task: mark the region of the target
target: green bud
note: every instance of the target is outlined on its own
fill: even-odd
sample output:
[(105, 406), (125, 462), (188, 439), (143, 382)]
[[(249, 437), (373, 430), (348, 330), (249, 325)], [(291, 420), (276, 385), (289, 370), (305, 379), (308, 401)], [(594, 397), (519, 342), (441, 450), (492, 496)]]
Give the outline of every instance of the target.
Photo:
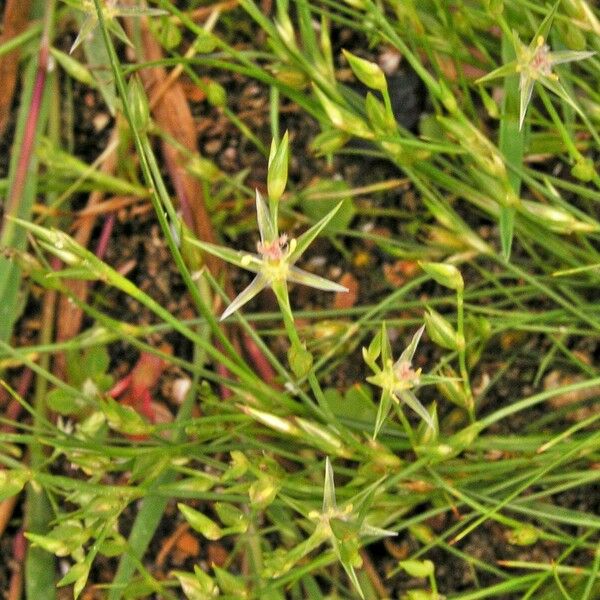
[(429, 577), (434, 573), (434, 564), (429, 560), (418, 561), (420, 560), (405, 560), (399, 562), (399, 566), (409, 574), (409, 576), (422, 578)]
[(130, 111), (133, 126), (144, 133), (147, 129), (150, 122), (150, 112), (146, 93), (138, 77), (134, 76), (130, 80), (128, 88), (128, 104)]
[(447, 367), (442, 370), (442, 375), (448, 379), (438, 382), (436, 387), (446, 399), (460, 407), (470, 411), (473, 409), (473, 401), (472, 397), (468, 397), (457, 373), (450, 367)]
[(24, 470), (0, 470), (0, 501), (7, 499), (20, 493), (29, 479), (30, 479), (30, 474)]
[(198, 511), (182, 503), (178, 503), (177, 506), (190, 526), (196, 531), (200, 533), (209, 540), (219, 540), (222, 536), (222, 530), (214, 521)]
[(200, 30), (198, 36), (193, 44), (194, 49), (197, 53), (202, 54), (210, 53), (214, 51), (217, 45), (217, 38), (211, 33), (205, 30)]
[(522, 546), (532, 545), (532, 544), (536, 543), (539, 538), (539, 531), (531, 525), (526, 524), (515, 528), (507, 532), (507, 539), (510, 544)]
[(374, 130), (387, 135), (396, 128), (396, 123), (395, 119), (391, 118), (383, 104), (370, 92), (368, 92), (365, 99), (365, 110), (370, 123)]
[(451, 324), (439, 313), (432, 309), (428, 309), (428, 311), (424, 316), (427, 333), (434, 343), (444, 348), (452, 350), (458, 350), (457, 339), (457, 335)]
[(206, 93), (208, 102), (212, 105), (218, 107), (222, 107), (226, 105), (227, 101), (227, 94), (225, 90), (221, 85), (214, 81), (211, 81), (207, 86)]
[(288, 142), (289, 137), (287, 130), (286, 132), (278, 145), (274, 139), (272, 140), (268, 165), (267, 184), (269, 200), (273, 202), (279, 201), (285, 190), (287, 184), (289, 155)]
[(407, 590), (406, 594), (403, 596), (403, 600), (442, 600), (444, 597), (435, 592), (427, 590), (417, 589)]
[(310, 143), (310, 150), (317, 156), (321, 156), (331, 154), (333, 154), (339, 150), (347, 143), (350, 138), (349, 135), (341, 131), (331, 128), (333, 129), (327, 129), (316, 135)]
[(214, 505), (215, 510), (219, 518), (223, 524), (229, 527), (237, 527), (244, 526), (244, 532), (247, 527), (248, 523), (247, 515), (231, 503), (217, 502)]
[(436, 536), (432, 530), (429, 526), (423, 523), (418, 523), (413, 525), (409, 526), (409, 531), (415, 539), (423, 544), (429, 544), (435, 540)]
[(313, 364), (313, 358), (311, 353), (303, 347), (297, 344), (292, 344), (288, 351), (288, 361), (294, 375), (299, 379), (306, 377), (309, 374)]
[(588, 232), (597, 231), (597, 226), (593, 223), (588, 223), (577, 219), (571, 214), (561, 208), (527, 200), (523, 200), (522, 205), (523, 209), (538, 221), (540, 221), (549, 229), (559, 233), (570, 234), (576, 232)]
[(464, 289), (464, 282), (460, 271), (454, 266), (450, 264), (429, 262), (430, 263), (419, 262), (420, 266), (438, 283), (450, 289), (461, 291)]
[(220, 481), (229, 481), (233, 479), (237, 479), (243, 476), (249, 468), (249, 462), (245, 455), (240, 450), (235, 450), (230, 453), (231, 459), (230, 465), (223, 475)]
[(342, 50), (355, 76), (364, 84), (368, 87), (375, 90), (382, 91), (386, 90), (387, 86), (385, 75), (381, 68), (377, 64), (359, 57), (346, 50)]
[(596, 173), (593, 161), (590, 159), (582, 156), (578, 158), (576, 163), (571, 170), (571, 174), (578, 179), (585, 182), (588, 182), (592, 180)]
[(213, 564), (213, 569), (219, 586), (223, 592), (236, 598), (244, 598), (248, 597), (244, 580), (240, 577), (236, 576), (221, 568)]
[(128, 435), (145, 435), (152, 431), (153, 427), (146, 422), (132, 407), (120, 404), (111, 398), (108, 398), (101, 403), (101, 408), (108, 423), (109, 427), (115, 431)]
[(194, 576), (190, 573), (182, 571), (172, 571), (171, 574), (177, 578), (186, 597), (190, 600), (211, 600), (219, 595), (219, 591), (213, 580), (196, 565), (194, 568)]
[(446, 109), (450, 114), (455, 114), (458, 110), (458, 106), (455, 95), (452, 92), (447, 86), (443, 80), (438, 81), (439, 87), (439, 98), (442, 103)]
[(241, 411), (254, 419), (270, 428), (285, 434), (290, 435), (299, 436), (301, 433), (298, 428), (294, 426), (292, 422), (287, 419), (282, 418), (276, 415), (247, 406), (243, 405), (238, 405)]
[(279, 2), (278, 5), (278, 12), (277, 17), (274, 22), (278, 33), (286, 45), (291, 48), (296, 48), (295, 29), (289, 16), (288, 12), (280, 9)]
[(336, 127), (350, 134), (366, 139), (374, 139), (373, 133), (367, 125), (362, 119), (351, 112), (339, 106), (326, 96), (319, 88), (315, 87), (314, 91), (324, 110), (331, 123)]
[(495, 119), (499, 119), (499, 109), (498, 105), (483, 86), (479, 86), (478, 90), (484, 106), (489, 117)]
[(296, 90), (303, 90), (308, 86), (309, 81), (305, 74), (301, 70), (285, 65), (279, 65), (273, 69), (273, 73), (277, 80)]
[(349, 458), (350, 454), (338, 436), (323, 426), (311, 421), (296, 416), (295, 422), (306, 433), (306, 437), (316, 446), (321, 448), (325, 453)]
[(449, 441), (452, 447), (458, 452), (460, 452), (469, 447), (477, 438), (483, 427), (479, 422), (475, 422), (453, 435)]
[(82, 64), (71, 56), (52, 47), (50, 50), (52, 56), (56, 61), (65, 71), (69, 76), (87, 86), (96, 87), (96, 81), (90, 71)]
[(280, 486), (278, 482), (272, 476), (264, 475), (250, 486), (248, 492), (251, 506), (258, 510), (263, 510), (273, 502), (279, 490)]

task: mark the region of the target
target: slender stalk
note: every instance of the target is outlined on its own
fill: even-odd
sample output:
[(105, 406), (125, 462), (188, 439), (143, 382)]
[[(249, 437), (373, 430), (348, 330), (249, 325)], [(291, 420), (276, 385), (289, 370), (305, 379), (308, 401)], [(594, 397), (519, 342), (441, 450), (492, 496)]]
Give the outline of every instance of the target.
[(38, 54), (35, 80), (24, 134), (21, 146), (17, 165), (9, 195), (7, 199), (4, 214), (5, 218), (0, 226), (0, 247), (10, 246), (15, 225), (7, 216), (15, 217), (19, 215), (19, 208), (21, 197), (24, 191), (31, 163), (33, 158), (43, 97), (49, 69), (50, 48), (53, 30), (54, 15), (56, 0), (47, 0), (44, 16), (44, 21)]

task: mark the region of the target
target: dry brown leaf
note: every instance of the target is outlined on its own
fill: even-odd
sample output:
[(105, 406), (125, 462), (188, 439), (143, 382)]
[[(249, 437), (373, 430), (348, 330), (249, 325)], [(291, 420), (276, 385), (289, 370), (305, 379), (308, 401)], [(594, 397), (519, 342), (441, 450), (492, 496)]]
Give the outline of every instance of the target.
[[(16, 88), (20, 54), (19, 48), (0, 57), (0, 81), (2, 85), (2, 92), (0, 96), (0, 137), (4, 133), (10, 116), (15, 88)], [(7, 0), (2, 21), (3, 30), (0, 36), (0, 46), (23, 32), (26, 28), (28, 22), (31, 5), (31, 0)]]
[(341, 310), (353, 307), (355, 305), (358, 298), (359, 284), (356, 278), (350, 273), (345, 273), (340, 279), (339, 283), (349, 289), (348, 292), (336, 292), (334, 299), (333, 306), (336, 309), (341, 309)]

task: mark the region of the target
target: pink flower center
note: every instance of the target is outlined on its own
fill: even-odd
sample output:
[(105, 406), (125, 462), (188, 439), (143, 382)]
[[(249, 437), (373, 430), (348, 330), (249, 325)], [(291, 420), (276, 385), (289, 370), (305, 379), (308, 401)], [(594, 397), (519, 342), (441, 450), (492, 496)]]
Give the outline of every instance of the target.
[(549, 57), (550, 49), (547, 44), (541, 44), (536, 50), (531, 60), (530, 65), (531, 69), (547, 76), (551, 74), (552, 64)]
[(412, 385), (414, 384), (418, 384), (420, 371), (418, 372), (413, 369), (410, 362), (406, 361), (403, 361), (395, 367), (394, 372), (395, 375), (398, 380)]
[(284, 255), (287, 248), (288, 238), (287, 234), (282, 234), (280, 237), (269, 242), (257, 242), (257, 252), (264, 258), (268, 260), (280, 260)]

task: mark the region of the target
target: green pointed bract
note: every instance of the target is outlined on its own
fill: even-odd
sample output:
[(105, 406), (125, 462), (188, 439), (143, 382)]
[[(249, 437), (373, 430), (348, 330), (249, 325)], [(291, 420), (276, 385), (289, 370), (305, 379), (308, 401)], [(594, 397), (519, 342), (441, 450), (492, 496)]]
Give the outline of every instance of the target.
[(278, 235), (277, 223), (272, 218), (267, 205), (259, 191), (256, 189), (256, 199), (257, 221), (259, 229), (260, 241), (264, 244), (273, 242), (277, 239)]
[(288, 271), (287, 278), (288, 281), (305, 285), (321, 290), (335, 292), (347, 292), (349, 289), (344, 286), (319, 276), (306, 271), (294, 266), (290, 266)]
[(86, 17), (82, 25), (76, 38), (69, 51), (70, 54), (72, 54), (76, 48), (88, 38), (91, 34), (97, 24), (97, 19), (95, 14)]
[(383, 367), (385, 368), (388, 363), (392, 360), (392, 355), (391, 346), (387, 332), (387, 328), (385, 322), (382, 322), (380, 335), (381, 337), (381, 354)]
[(322, 511), (324, 515), (332, 514), (337, 509), (333, 471), (329, 457), (326, 457), (324, 486)]
[(389, 414), (392, 402), (392, 396), (390, 392), (386, 390), (384, 390), (381, 395), (381, 398), (379, 403), (373, 435), (373, 439), (376, 439), (383, 424), (387, 418), (388, 414)]
[(399, 392), (398, 391), (398, 396), (401, 401), (410, 407), (413, 411), (417, 413), (430, 429), (435, 429), (435, 424), (430, 414), (420, 401), (416, 397), (412, 391), (408, 390), (404, 390)]
[(223, 313), (220, 318), (221, 321), (225, 319), (252, 299), (261, 291), (268, 286), (268, 282), (262, 274), (258, 274), (253, 280), (234, 300)]
[(280, 199), (286, 187), (288, 175), (288, 132), (286, 132), (278, 145), (273, 139), (271, 149), (269, 158), (267, 180), (267, 186), (270, 202), (278, 202)]
[(410, 343), (402, 353), (396, 364), (397, 365), (403, 362), (412, 362), (415, 353), (419, 342), (425, 329), (425, 325), (422, 325), (413, 336)]
[(227, 262), (253, 272), (259, 272), (261, 268), (262, 262), (261, 258), (257, 255), (241, 251), (237, 251), (229, 248), (198, 240), (187, 236), (186, 240), (193, 245), (198, 247), (208, 253)]
[(343, 202), (341, 202), (319, 221), (298, 238), (297, 237), (295, 248), (290, 253), (289, 258), (291, 264), (295, 263), (308, 247), (327, 225), (339, 210), (341, 207)]
[[(104, 1), (102, 11), (102, 17), (107, 21), (107, 25), (110, 31), (119, 39), (129, 46), (133, 46), (122, 27), (115, 19), (117, 17), (133, 17), (166, 15), (168, 12), (162, 9), (141, 7), (132, 7), (105, 2)], [(92, 34), (98, 23), (98, 15), (93, 0), (83, 0), (78, 3), (63, 0), (67, 4), (87, 14), (76, 39), (70, 49), (69, 53), (71, 53)]]

